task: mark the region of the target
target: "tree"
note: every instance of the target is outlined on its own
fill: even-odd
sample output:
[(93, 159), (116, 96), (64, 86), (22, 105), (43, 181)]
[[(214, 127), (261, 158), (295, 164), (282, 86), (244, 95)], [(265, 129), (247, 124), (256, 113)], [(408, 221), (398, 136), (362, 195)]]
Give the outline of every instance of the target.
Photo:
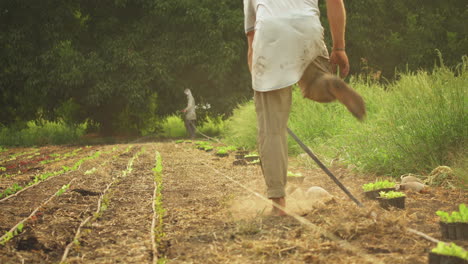
[[(58, 1), (48, 0), (39, 2), (23, 0), (4, 4), (0, 7), (7, 16), (1, 18), (9, 32), (1, 33), (1, 47), (9, 47), (0, 56), (8, 67), (0, 78), (6, 91), (2, 96), (3, 108), (12, 110), (4, 116), (12, 115), (16, 118), (2, 119), (5, 125), (17, 119), (31, 119), (39, 115), (48, 119), (57, 118), (57, 112), (64, 104), (72, 102), (79, 106), (74, 116), (77, 123), (88, 118), (100, 123), (103, 131), (109, 133), (124, 123), (134, 130), (140, 130), (151, 116), (171, 114), (185, 103), (183, 90), (190, 87), (201, 102), (209, 102), (216, 113), (228, 113), (239, 99), (249, 93), (249, 77), (245, 64), (245, 46), (243, 36), (241, 3), (234, 4), (229, 1), (150, 0), (132, 1)], [(21, 38), (11, 38), (20, 31)], [(11, 93), (19, 97), (11, 101)]]

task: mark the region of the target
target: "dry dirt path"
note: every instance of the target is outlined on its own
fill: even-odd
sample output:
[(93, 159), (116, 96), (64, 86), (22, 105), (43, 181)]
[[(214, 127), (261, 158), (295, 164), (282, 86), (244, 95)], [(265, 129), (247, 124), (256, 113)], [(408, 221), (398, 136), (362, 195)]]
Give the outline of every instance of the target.
[[(264, 183), (260, 166), (233, 166), (234, 156), (220, 158), (211, 153), (197, 150), (192, 143), (159, 142), (142, 144), (95, 146), (94, 150), (107, 153), (85, 163), (77, 170), (51, 179), (0, 203), (0, 236), (36, 209), (37, 213), (27, 220), (22, 231), (0, 248), (0, 263), (60, 263), (66, 248), (70, 248), (65, 263), (153, 263), (157, 256), (160, 262), (175, 263), (419, 263), (427, 263), (427, 254), (434, 244), (406, 231), (406, 227), (415, 228), (441, 240), (436, 210), (452, 211), (462, 202), (468, 203), (467, 191), (432, 188), (425, 194), (408, 193), (406, 210), (383, 210), (373, 201), (365, 200), (361, 193), (361, 184), (374, 181), (376, 177), (359, 175), (337, 167), (331, 168), (336, 175), (364, 204), (366, 208), (358, 208), (320, 169), (313, 169), (294, 158), (290, 158), (290, 170), (307, 176), (301, 185), (289, 184), (288, 191), (297, 190), (287, 197), (288, 208), (301, 217), (268, 217), (270, 206), (252, 193), (264, 194)], [(162, 155), (162, 205), (164, 209), (162, 236), (157, 239), (157, 255), (153, 255), (151, 229), (154, 216), (153, 203), (155, 155), (157, 150)], [(310, 205), (293, 195), (312, 186), (322, 186), (334, 196), (333, 202)], [(59, 196), (53, 196), (60, 187), (71, 182), (69, 189)], [(468, 241), (454, 241), (467, 249)], [(66, 162), (77, 162), (76, 157)], [(12, 148), (7, 155), (16, 153)], [(46, 169), (56, 165), (48, 164)], [(48, 204), (41, 206), (49, 198)]]
[[(383, 210), (375, 202), (365, 200), (361, 193), (361, 184), (374, 180), (374, 177), (364, 177), (339, 168), (332, 169), (338, 178), (365, 204), (365, 208), (359, 208), (347, 198), (341, 190), (319, 169), (306, 169), (292, 158), (290, 164), (290, 170), (303, 173), (307, 179), (299, 186), (292, 184), (288, 186), (305, 190), (313, 185), (323, 187), (335, 196), (335, 202), (328, 204), (318, 204), (311, 210), (304, 210), (304, 205), (302, 200), (288, 199), (288, 206), (295, 212), (303, 216), (303, 220), (316, 226), (315, 230), (291, 217), (280, 218), (268, 216), (269, 206), (252, 194), (237, 184), (242, 184), (249, 189), (264, 195), (264, 184), (260, 168), (256, 166), (233, 166), (234, 157), (218, 158), (212, 154), (197, 150), (190, 144), (176, 144), (166, 143), (159, 147), (163, 156), (164, 170), (164, 206), (167, 212), (164, 221), (165, 236), (159, 248), (160, 255), (166, 258), (169, 263), (400, 263), (427, 263), (428, 252), (435, 245), (406, 231), (406, 227), (416, 228), (441, 240), (436, 214), (437, 210), (454, 210), (459, 203), (468, 201), (466, 192), (455, 190), (432, 189), (426, 194), (408, 193), (407, 210)], [(463, 241), (455, 241), (466, 248), (467, 243)], [(231, 177), (232, 181), (223, 176)]]

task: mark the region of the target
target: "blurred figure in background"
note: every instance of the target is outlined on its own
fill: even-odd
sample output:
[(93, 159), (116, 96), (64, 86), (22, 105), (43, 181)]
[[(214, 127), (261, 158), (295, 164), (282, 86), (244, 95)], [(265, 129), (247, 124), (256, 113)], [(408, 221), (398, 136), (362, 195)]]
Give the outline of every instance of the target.
[(195, 130), (196, 132), (195, 124), (196, 118), (195, 105), (195, 101), (190, 90), (191, 89), (185, 89), (184, 92), (187, 96), (187, 107), (181, 111), (186, 114), (185, 115), (184, 121), (187, 132), (192, 139), (195, 138)]

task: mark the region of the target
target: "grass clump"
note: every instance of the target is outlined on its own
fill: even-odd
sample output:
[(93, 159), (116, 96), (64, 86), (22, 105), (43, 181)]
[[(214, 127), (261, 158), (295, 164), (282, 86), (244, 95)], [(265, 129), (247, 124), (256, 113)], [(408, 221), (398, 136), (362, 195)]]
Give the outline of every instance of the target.
[[(428, 173), (434, 168), (440, 165), (450, 166), (468, 164), (459, 160), (467, 160), (466, 128), (468, 124), (467, 113), (468, 57), (463, 57), (463, 61), (455, 72), (440, 66), (431, 73), (423, 72), (399, 74), (399, 80), (386, 86), (353, 77), (349, 83), (365, 98), (368, 115), (364, 123), (358, 122), (340, 103), (320, 104), (303, 98), (300, 91), (297, 87), (293, 89), (293, 103), (288, 125), (303, 142), (326, 160), (338, 160), (343, 164), (352, 164), (359, 170), (374, 174), (398, 176), (409, 172), (420, 173)], [(250, 101), (238, 107), (231, 118), (227, 121), (226, 142), (253, 150), (256, 145), (256, 122), (254, 104)], [(289, 150), (291, 154), (301, 153), (300, 147), (289, 137)], [(466, 177), (466, 173), (458, 177)]]
[[(185, 126), (184, 121), (179, 115), (173, 115), (166, 118), (162, 123), (162, 131), (160, 135), (165, 138), (182, 138), (188, 136)], [(212, 118), (208, 116), (205, 121), (200, 124), (196, 124), (197, 134), (203, 133), (208, 136), (214, 137), (215, 136), (219, 136), (225, 128), (225, 124), (221, 117)]]

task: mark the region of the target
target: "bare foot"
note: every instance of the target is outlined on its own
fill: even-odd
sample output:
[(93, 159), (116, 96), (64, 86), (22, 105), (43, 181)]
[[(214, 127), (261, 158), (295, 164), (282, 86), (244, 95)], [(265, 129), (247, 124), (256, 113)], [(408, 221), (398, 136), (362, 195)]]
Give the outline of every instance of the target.
[[(286, 206), (286, 202), (284, 197), (279, 197), (281, 198), (273, 198), (271, 199), (274, 204), (278, 205), (283, 208), (287, 207)], [(276, 207), (273, 205), (271, 213), (274, 216), (285, 216), (287, 215), (286, 212), (281, 209)]]

